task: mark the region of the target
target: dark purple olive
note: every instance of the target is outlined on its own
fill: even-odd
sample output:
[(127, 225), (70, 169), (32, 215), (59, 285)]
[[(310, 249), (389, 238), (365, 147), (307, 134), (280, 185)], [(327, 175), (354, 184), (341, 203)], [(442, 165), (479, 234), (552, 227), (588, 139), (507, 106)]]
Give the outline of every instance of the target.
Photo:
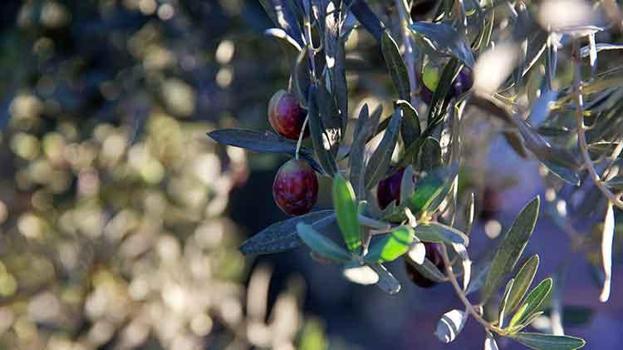
[(400, 195), (401, 183), (405, 168), (400, 168), (392, 175), (380, 181), (377, 188), (377, 200), (379, 205), (381, 209), (385, 209), (391, 202), (396, 201), (400, 201)]
[(291, 159), (280, 167), (275, 177), (272, 188), (274, 201), (282, 211), (289, 215), (295, 216), (304, 214), (310, 211), (317, 201), (318, 189), (318, 181), (315, 172), (305, 161), (301, 160)]
[[(428, 288), (432, 287), (438, 283), (422, 275), (414, 266), (415, 262), (411, 261), (408, 257), (405, 260), (405, 265), (407, 274), (410, 280), (415, 284), (420, 287), (424, 288)], [(441, 272), (445, 274), (445, 265), (442, 256), (440, 243), (434, 243), (424, 242), (425, 250), (425, 257), (433, 263)]]
[[(303, 127), (307, 112), (303, 109), (294, 95), (284, 90), (278, 90), (269, 101), (268, 112), (268, 120), (273, 129), (279, 134), (286, 138), (295, 140), (299, 138), (300, 133)], [(305, 131), (305, 137), (309, 133), (307, 128)]]

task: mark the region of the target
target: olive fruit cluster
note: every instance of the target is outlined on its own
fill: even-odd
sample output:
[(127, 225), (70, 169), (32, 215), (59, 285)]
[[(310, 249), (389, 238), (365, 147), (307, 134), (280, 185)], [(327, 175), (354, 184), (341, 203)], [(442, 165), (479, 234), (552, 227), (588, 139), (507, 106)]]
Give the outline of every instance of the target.
[[(295, 216), (304, 214), (310, 211), (317, 201), (318, 189), (318, 182), (315, 172), (306, 161), (298, 159), (291, 159), (280, 167), (274, 179), (272, 190), (274, 201), (281, 210), (287, 214)], [(271, 126), (277, 133), (286, 138), (295, 140), (299, 138), (305, 124), (306, 112), (293, 94), (284, 90), (278, 90), (270, 100), (268, 108), (268, 119)], [(303, 137), (307, 136), (309, 132), (306, 127)]]
[[(405, 169), (401, 168), (391, 175), (379, 182), (377, 189), (377, 202), (382, 209), (386, 208), (391, 202), (400, 202), (400, 189)], [(408, 277), (415, 284), (423, 288), (430, 288), (438, 283), (421, 274), (409, 258), (405, 258), (405, 266)], [(440, 271), (445, 272), (445, 265), (442, 256), (441, 250), (441, 245), (437, 243), (424, 242), (425, 250), (425, 257), (433, 263)]]

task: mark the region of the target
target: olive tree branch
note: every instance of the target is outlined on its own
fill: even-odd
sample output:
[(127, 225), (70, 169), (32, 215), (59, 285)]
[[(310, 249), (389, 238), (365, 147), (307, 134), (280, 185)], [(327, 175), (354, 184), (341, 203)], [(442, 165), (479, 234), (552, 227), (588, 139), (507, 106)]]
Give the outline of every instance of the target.
[(623, 201), (606, 187), (600, 176), (597, 172), (591, 159), (588, 150), (584, 121), (583, 101), (582, 92), (581, 63), (581, 59), (579, 45), (576, 40), (573, 41), (572, 56), (574, 64), (574, 81), (573, 88), (575, 104), (576, 106), (575, 113), (577, 125), (578, 144), (583, 160), (583, 162), (588, 171), (591, 178), (597, 187), (612, 204), (621, 209), (623, 209)]
[(469, 300), (460, 286), (457, 280), (457, 278), (453, 271), (451, 263), (449, 259), (446, 246), (442, 244), (441, 254), (444, 263), (447, 276), (455, 291), (457, 295), (464, 305), (468, 313), (486, 329), (500, 334), (502, 331), (484, 319), (479, 312), (477, 312), (474, 306)]

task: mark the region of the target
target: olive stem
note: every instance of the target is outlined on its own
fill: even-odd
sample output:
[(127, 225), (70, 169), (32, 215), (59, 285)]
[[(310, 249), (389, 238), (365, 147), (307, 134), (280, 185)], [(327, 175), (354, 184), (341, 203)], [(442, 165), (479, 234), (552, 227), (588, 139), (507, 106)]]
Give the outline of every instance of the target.
[(585, 130), (582, 90), (581, 65), (579, 46), (576, 39), (573, 43), (572, 54), (575, 69), (574, 74), (574, 82), (573, 87), (575, 104), (576, 106), (575, 113), (577, 125), (578, 144), (583, 160), (583, 162), (588, 171), (591, 178), (597, 187), (612, 204), (621, 209), (623, 209), (623, 201), (606, 187), (596, 170), (589, 154)]
[(455, 291), (457, 295), (462, 302), (466, 308), (466, 311), (474, 317), (485, 329), (499, 333), (500, 331), (498, 328), (492, 325), (481, 316), (475, 309), (465, 294), (462, 288), (461, 288), (453, 271), (451, 263), (449, 259), (446, 246), (442, 244), (441, 251), (442, 258), (444, 263), (447, 276)]
[(308, 118), (309, 116), (307, 115), (304, 121), (297, 141), (295, 153), (295, 159), (298, 160), (299, 158), (300, 149), (302, 145), (302, 142), (306, 127), (308, 122)]

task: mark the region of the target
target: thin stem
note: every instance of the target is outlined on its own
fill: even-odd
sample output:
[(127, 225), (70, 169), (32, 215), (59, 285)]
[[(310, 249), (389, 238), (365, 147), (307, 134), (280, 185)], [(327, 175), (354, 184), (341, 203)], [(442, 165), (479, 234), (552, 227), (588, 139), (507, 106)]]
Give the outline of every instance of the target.
[(309, 116), (306, 116), (298, 138), (295, 153), (295, 159), (299, 160), (299, 154), (302, 143), (303, 137), (305, 133), (305, 129), (307, 125)]
[(457, 295), (462, 302), (466, 308), (467, 312), (486, 329), (494, 332), (499, 333), (500, 330), (492, 325), (481, 316), (475, 309), (465, 294), (463, 290), (458, 283), (457, 278), (453, 271), (451, 263), (449, 259), (446, 246), (442, 245), (441, 253), (444, 263), (447, 276), (455, 291)]
[(583, 160), (583, 162), (587, 169), (591, 178), (597, 187), (612, 204), (621, 209), (623, 209), (623, 201), (616, 195), (609, 190), (602, 181), (594, 166), (589, 154), (585, 130), (584, 119), (583, 102), (581, 80), (581, 61), (578, 42), (574, 40), (572, 53), (575, 69), (573, 89), (576, 108), (575, 113), (577, 125), (578, 144)]
[(400, 28), (403, 44), (405, 48), (404, 56), (409, 80), (410, 90), (410, 104), (415, 107), (416, 103), (416, 96), (417, 82), (415, 72), (415, 67), (414, 52), (408, 27), (411, 23), (411, 19), (403, 0), (395, 0), (396, 7), (400, 18)]

